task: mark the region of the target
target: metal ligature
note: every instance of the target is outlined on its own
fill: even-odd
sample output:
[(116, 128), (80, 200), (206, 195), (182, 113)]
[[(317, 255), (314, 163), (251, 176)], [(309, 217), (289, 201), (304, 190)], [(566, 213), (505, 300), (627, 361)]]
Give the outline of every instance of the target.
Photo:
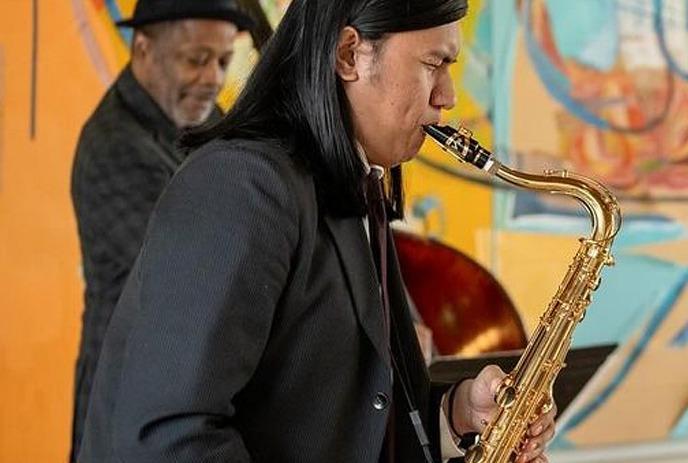
[(540, 320), (515, 368), (503, 380), (495, 396), (499, 412), (481, 433), (477, 443), (468, 450), (465, 461), (469, 463), (505, 463), (514, 461), (526, 436), (529, 425), (542, 413), (549, 411), (553, 405), (552, 388), (559, 371), (563, 368), (566, 355), (569, 350), (574, 329), (582, 320), (591, 301), (591, 295), (599, 286), (601, 279), (600, 274), (603, 267), (614, 263), (611, 253), (612, 242), (620, 227), (621, 217), (618, 202), (608, 189), (595, 180), (563, 170), (546, 172), (540, 175), (516, 171), (502, 164), (473, 138), (471, 132), (463, 127), (457, 130), (447, 126), (429, 125), (424, 127), (425, 132), (447, 152), (460, 161), (470, 164), (508, 183), (528, 189), (570, 196), (581, 202), (590, 215), (592, 224), (590, 237), (580, 239), (580, 246), (558, 290)]

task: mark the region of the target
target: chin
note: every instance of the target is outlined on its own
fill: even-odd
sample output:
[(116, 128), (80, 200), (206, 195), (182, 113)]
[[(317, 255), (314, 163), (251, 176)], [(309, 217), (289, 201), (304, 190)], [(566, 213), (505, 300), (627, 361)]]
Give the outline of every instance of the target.
[(207, 119), (208, 115), (199, 115), (195, 116), (191, 115), (186, 115), (179, 119), (181, 119), (182, 124), (180, 124), (180, 127), (196, 127), (202, 125)]
[(195, 107), (192, 111), (190, 108), (185, 110), (181, 108), (180, 109), (177, 114), (176, 122), (179, 127), (196, 127), (202, 125), (208, 119), (212, 112), (213, 106), (209, 105), (201, 109)]
[(408, 154), (404, 156), (400, 162), (398, 164), (404, 163), (412, 160), (417, 156), (418, 152), (419, 151), (415, 151), (413, 152)]
[(409, 151), (399, 156), (393, 160), (388, 167), (395, 167), (400, 165), (411, 160), (417, 155), (417, 151)]
[(423, 132), (421, 136), (420, 136), (418, 141), (414, 143), (412, 147), (408, 150), (407, 154), (404, 158), (403, 161), (408, 161), (412, 159), (418, 155), (423, 144), (425, 139), (425, 135)]

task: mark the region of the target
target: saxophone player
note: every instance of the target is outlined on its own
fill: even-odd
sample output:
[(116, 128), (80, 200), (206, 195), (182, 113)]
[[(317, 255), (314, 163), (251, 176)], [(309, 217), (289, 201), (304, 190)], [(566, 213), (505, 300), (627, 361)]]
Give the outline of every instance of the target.
[[(221, 124), (188, 134), (183, 143), (196, 149), (176, 174), (158, 202), (141, 251), (126, 284), (107, 333), (89, 407), (80, 462), (278, 462), (311, 463), (439, 462), (461, 454), (450, 438), (481, 430), (497, 409), (492, 396), (504, 373), (494, 366), (456, 385), (430, 384), (412, 324), (387, 223), (403, 214), (399, 164), (414, 157), (424, 140), (424, 125), (438, 122), (440, 111), (454, 106), (455, 95), (448, 68), (458, 53), (457, 23), (467, 12), (466, 0), (363, 0), (337, 1), (293, 0), (235, 105)], [(545, 462), (544, 447), (554, 434), (554, 408), (533, 422), (520, 462)]]

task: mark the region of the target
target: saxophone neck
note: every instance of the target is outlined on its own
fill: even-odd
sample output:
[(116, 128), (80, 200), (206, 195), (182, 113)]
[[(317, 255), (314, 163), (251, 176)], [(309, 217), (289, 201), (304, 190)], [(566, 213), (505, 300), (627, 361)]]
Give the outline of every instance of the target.
[(506, 182), (526, 189), (544, 191), (548, 193), (567, 196), (575, 199), (584, 206), (589, 214), (592, 226), (590, 238), (597, 242), (611, 242), (618, 232), (621, 225), (621, 214), (618, 202), (612, 193), (602, 184), (591, 178), (565, 170), (549, 170), (541, 174), (536, 174), (520, 171), (501, 165), (495, 176)]
[(590, 178), (563, 170), (559, 171), (548, 171), (540, 175), (516, 170), (502, 164), (496, 158), (493, 153), (481, 146), (473, 137), (471, 131), (463, 127), (456, 129), (449, 126), (429, 125), (424, 127), (425, 132), (446, 152), (462, 162), (470, 164), (510, 184), (527, 189), (545, 191), (549, 193), (570, 196), (582, 203), (590, 214), (592, 222), (591, 239), (600, 242), (611, 241), (618, 232), (621, 222), (621, 216), (618, 203), (611, 192), (600, 183)]

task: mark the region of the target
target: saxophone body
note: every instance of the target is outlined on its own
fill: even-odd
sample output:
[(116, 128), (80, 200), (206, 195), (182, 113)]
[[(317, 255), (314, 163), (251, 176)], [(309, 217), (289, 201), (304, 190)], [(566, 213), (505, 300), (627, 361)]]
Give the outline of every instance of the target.
[(612, 242), (620, 227), (621, 217), (618, 202), (604, 186), (592, 179), (565, 171), (547, 171), (542, 175), (520, 172), (503, 165), (473, 139), (471, 132), (464, 128), (456, 129), (446, 126), (429, 125), (423, 129), (447, 152), (459, 160), (473, 165), (511, 184), (525, 188), (570, 196), (582, 203), (590, 215), (592, 224), (590, 237), (580, 239), (580, 246), (558, 290), (540, 320), (515, 368), (503, 380), (495, 396), (498, 407), (497, 415), (486, 426), (475, 445), (468, 450), (465, 461), (469, 463), (505, 463), (514, 461), (525, 438), (529, 424), (553, 406), (552, 387), (559, 372), (565, 365), (565, 357), (569, 350), (574, 329), (583, 318), (590, 303), (592, 292), (598, 288), (601, 280), (600, 274), (604, 266), (614, 264), (611, 252)]

